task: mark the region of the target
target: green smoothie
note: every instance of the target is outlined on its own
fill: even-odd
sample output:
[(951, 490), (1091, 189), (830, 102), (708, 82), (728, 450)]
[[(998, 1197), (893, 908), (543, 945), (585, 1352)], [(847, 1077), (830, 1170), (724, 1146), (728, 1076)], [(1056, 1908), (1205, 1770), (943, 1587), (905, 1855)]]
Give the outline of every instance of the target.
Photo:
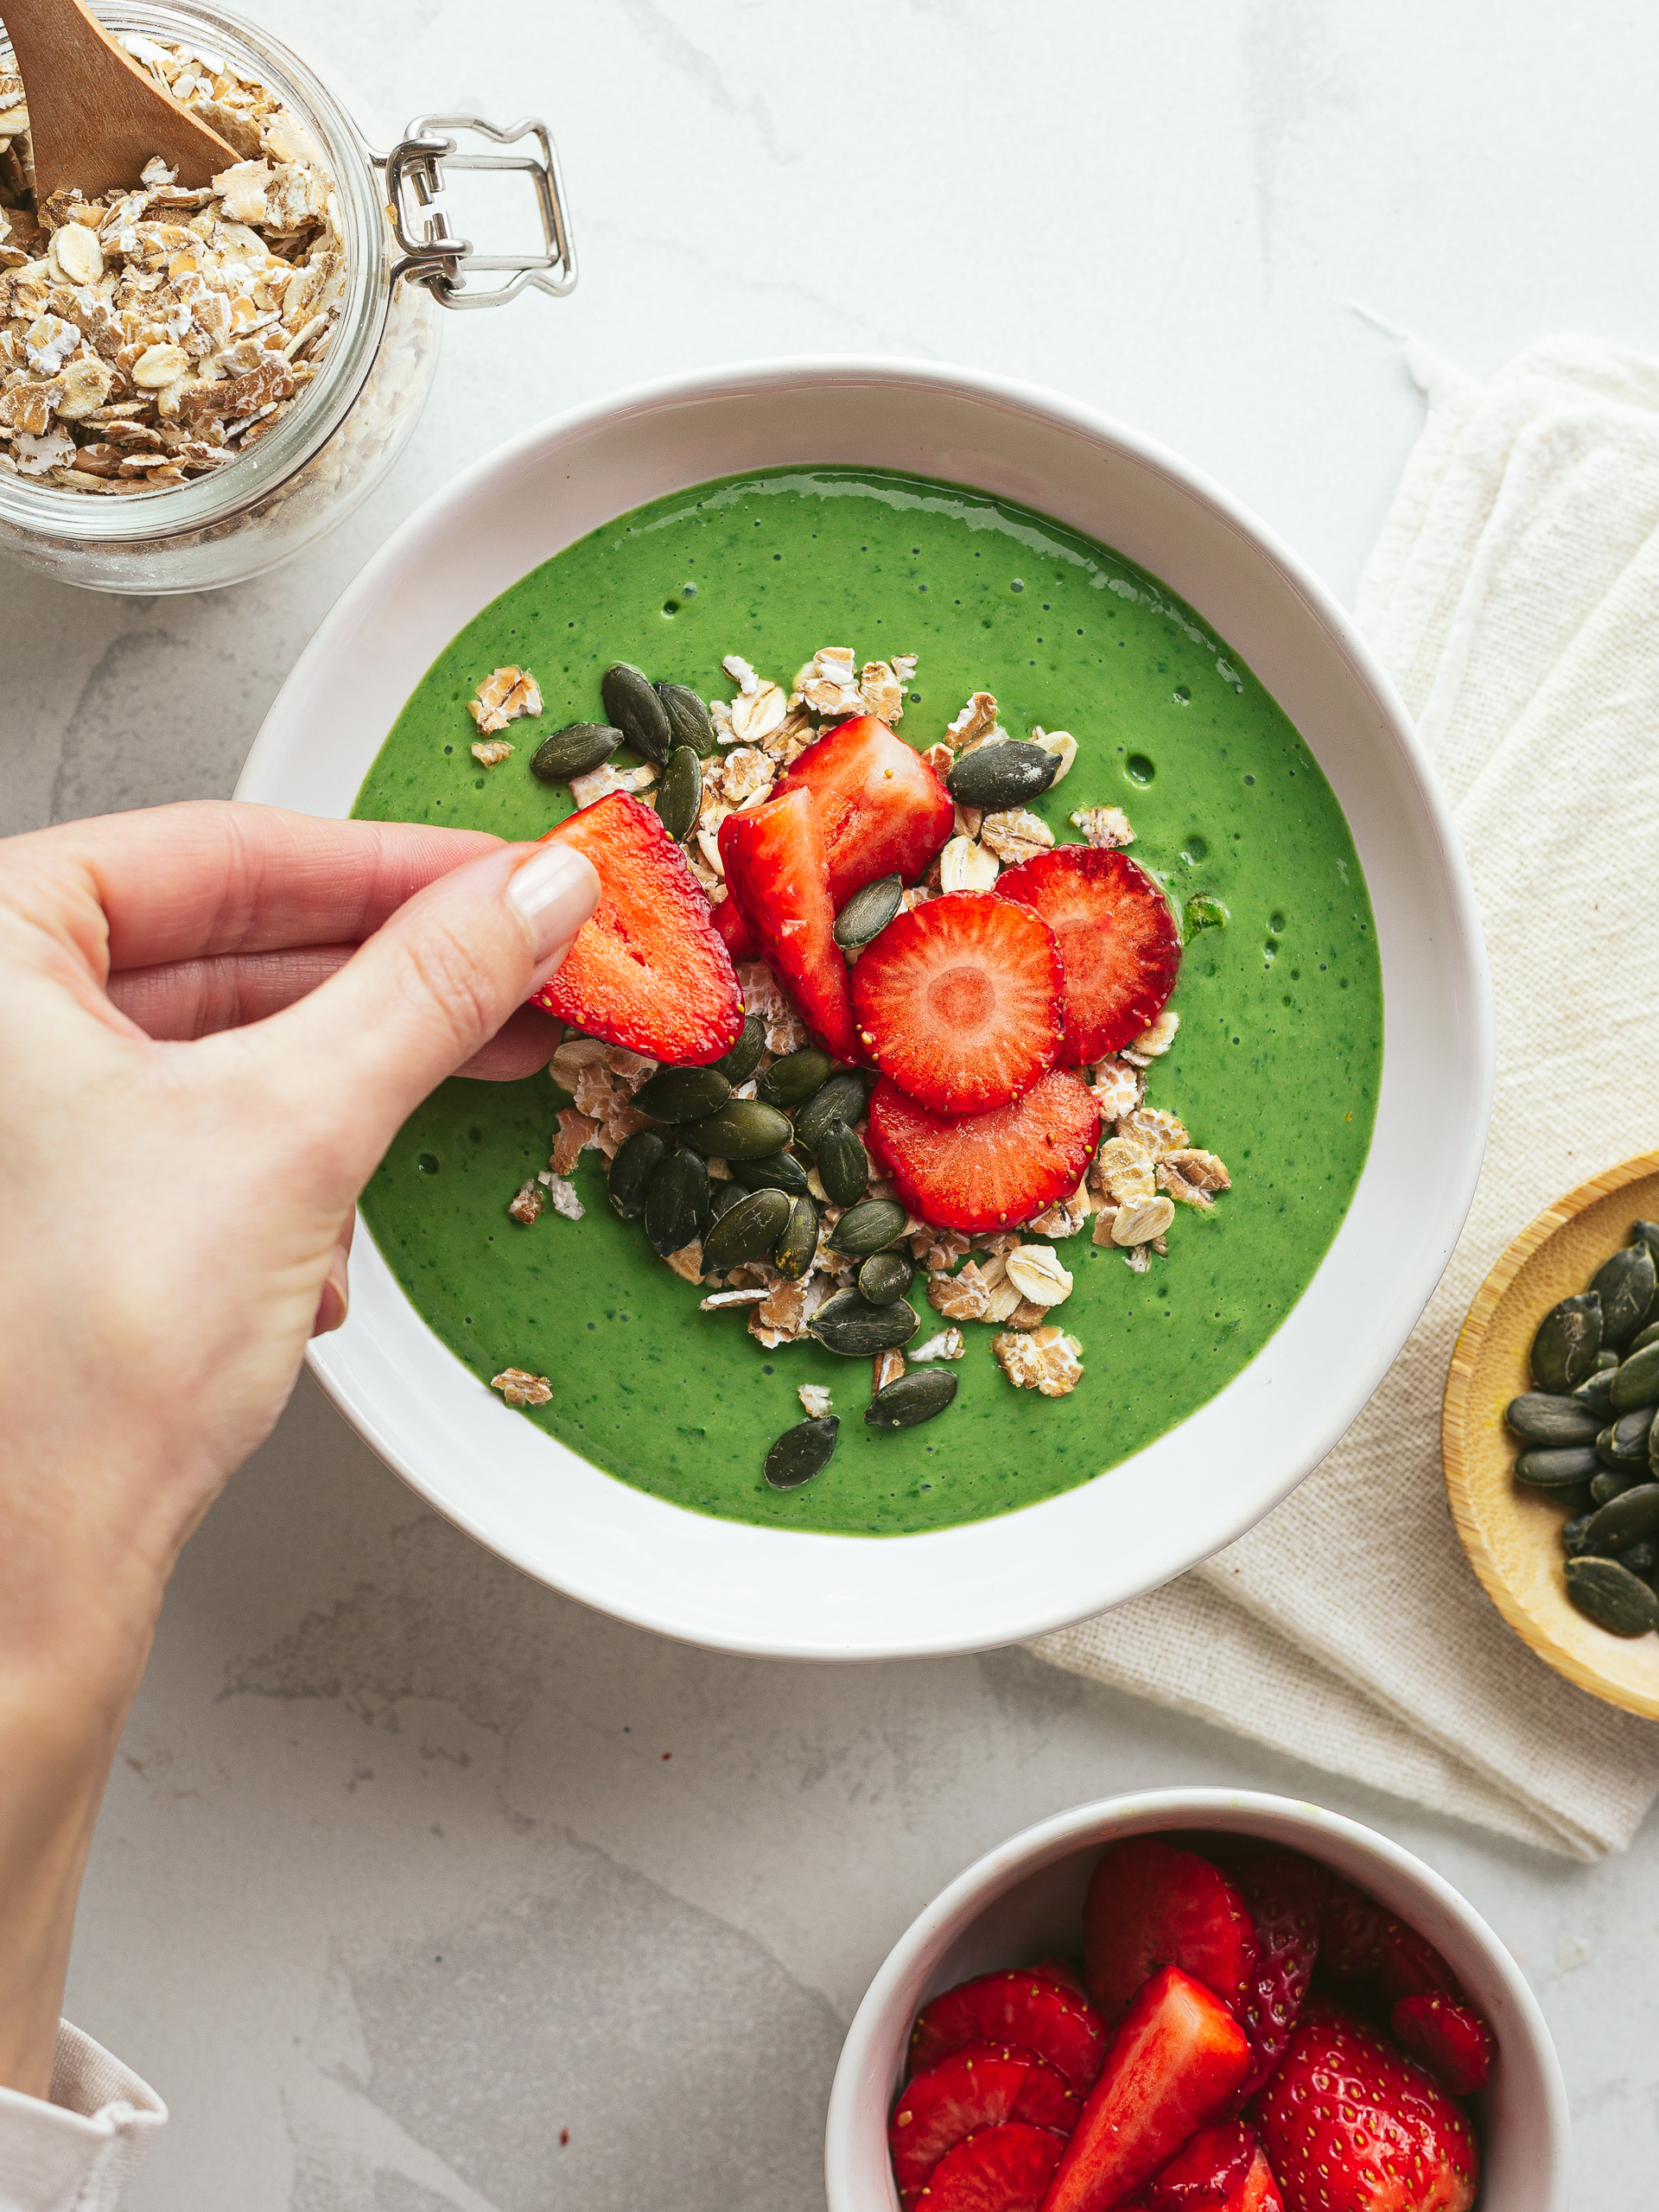
[[(735, 652), (785, 685), (820, 645), (852, 645), (859, 661), (918, 654), (899, 734), (925, 749), (976, 689), (994, 692), (1007, 731), (1069, 729), (1079, 741), (1075, 768), (1036, 805), (1062, 842), (1074, 810), (1121, 806), (1136, 831), (1133, 855), (1163, 882), (1178, 912), (1213, 900), (1229, 918), (1191, 935), (1173, 1003), (1182, 1021), (1173, 1049), (1151, 1066), (1147, 1103), (1172, 1110), (1230, 1170), (1234, 1185), (1205, 1214), (1184, 1206), (1146, 1274), (1082, 1234), (1056, 1247), (1077, 1287), (1051, 1317), (1080, 1340), (1085, 1377), (1071, 1396), (1052, 1401), (1011, 1386), (990, 1356), (991, 1328), (969, 1324), (957, 1402), (925, 1427), (889, 1433), (863, 1427), (871, 1370), (808, 1342), (764, 1351), (734, 1313), (711, 1314), (607, 1204), (601, 1155), (586, 1152), (574, 1179), (587, 1217), (516, 1225), (505, 1209), (521, 1182), (546, 1166), (555, 1112), (570, 1101), (544, 1074), (511, 1086), (455, 1079), (406, 1123), (366, 1191), (362, 1210), (386, 1261), (438, 1337), (483, 1381), (511, 1364), (550, 1376), (555, 1396), (530, 1418), (611, 1475), (693, 1510), (778, 1526), (876, 1536), (936, 1529), (1022, 1507), (1099, 1476), (1203, 1405), (1263, 1346), (1306, 1286), (1342, 1219), (1367, 1155), (1380, 1075), (1383, 1009), (1369, 896), (1343, 813), (1307, 747), (1272, 698), (1188, 607), (1117, 554), (1033, 512), (926, 480), (829, 467), (723, 480), (655, 502), (588, 536), (505, 592), (437, 656), (364, 779), (357, 816), (454, 824), (533, 839), (571, 810), (569, 791), (537, 784), (528, 764), (540, 737), (571, 721), (601, 719), (600, 676), (616, 659), (719, 698), (734, 693), (721, 658)], [(802, 1416), (798, 1385), (827, 1384), (842, 1425), (831, 1465), (801, 1490), (772, 1491), (760, 1473), (770, 1441)], [(467, 702), (486, 673), (512, 663), (536, 676), (545, 711), (511, 727), (514, 757), (486, 772), (473, 760)], [(917, 1281), (924, 1337), (940, 1326)]]

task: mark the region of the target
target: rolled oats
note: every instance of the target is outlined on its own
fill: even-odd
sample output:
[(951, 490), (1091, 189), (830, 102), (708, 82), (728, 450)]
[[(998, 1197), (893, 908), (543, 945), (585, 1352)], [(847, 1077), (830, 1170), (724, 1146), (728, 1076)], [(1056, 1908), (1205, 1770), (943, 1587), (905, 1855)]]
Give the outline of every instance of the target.
[(510, 1217), (524, 1225), (531, 1225), (538, 1219), (547, 1203), (547, 1189), (538, 1179), (533, 1176), (522, 1185), (506, 1209)]
[(1120, 1206), (1111, 1230), (1112, 1241), (1121, 1248), (1144, 1245), (1166, 1232), (1174, 1217), (1174, 1205), (1168, 1197), (1136, 1198)]
[(977, 1320), (986, 1318), (991, 1287), (977, 1263), (969, 1259), (956, 1276), (933, 1273), (928, 1279), (927, 1294), (930, 1305), (950, 1320)]
[(1034, 1389), (1046, 1397), (1065, 1395), (1077, 1386), (1083, 1375), (1078, 1342), (1056, 1327), (1045, 1326), (1033, 1333), (1010, 1332), (999, 1335), (993, 1342), (993, 1353), (1010, 1381), (1019, 1387)]
[(694, 1239), (690, 1243), (664, 1255), (667, 1266), (681, 1279), (690, 1283), (700, 1283), (702, 1274), (702, 1239)]
[(855, 653), (850, 647), (820, 648), (797, 675), (794, 690), (816, 714), (829, 718), (842, 719), (866, 712), (866, 704), (855, 676)]
[(1071, 1295), (1075, 1281), (1050, 1246), (1034, 1243), (1021, 1245), (1007, 1255), (1006, 1262), (1007, 1279), (1014, 1283), (1023, 1300), (1045, 1308), (1059, 1303)]
[(573, 1184), (556, 1172), (546, 1177), (548, 1193), (555, 1211), (563, 1218), (575, 1222), (584, 1218), (585, 1212)]
[(492, 1378), (490, 1387), (501, 1392), (507, 1405), (521, 1408), (538, 1407), (550, 1402), (553, 1394), (548, 1378), (518, 1368), (507, 1368)]
[(473, 699), (468, 702), (468, 711), (483, 735), (503, 730), (512, 719), (542, 713), (543, 701), (535, 679), (529, 671), (512, 665), (496, 669), (480, 682)]
[(982, 691), (974, 693), (963, 709), (948, 726), (945, 741), (953, 755), (973, 750), (997, 731), (997, 702), (994, 695)]
[(1149, 1027), (1133, 1040), (1133, 1048), (1136, 1053), (1147, 1058), (1160, 1057), (1167, 1052), (1173, 1042), (1180, 1025), (1180, 1015), (1171, 1009), (1166, 1008)]
[(805, 1413), (810, 1419), (823, 1419), (829, 1417), (832, 1409), (831, 1393), (827, 1386), (809, 1383), (798, 1386), (798, 1395)]
[(749, 801), (760, 799), (770, 791), (776, 777), (776, 765), (766, 752), (740, 743), (723, 761), (723, 798), (728, 802), (727, 811), (735, 810)]
[(938, 779), (943, 783), (954, 764), (955, 754), (949, 744), (939, 742), (925, 749), (921, 757)]
[(1155, 1151), (1135, 1136), (1118, 1136), (1103, 1143), (1096, 1157), (1095, 1168), (1099, 1186), (1109, 1198), (1118, 1204), (1154, 1197), (1155, 1190)]
[(549, 1076), (563, 1088), (574, 1092), (577, 1071), (582, 1068), (606, 1061), (607, 1048), (604, 1041), (597, 1038), (568, 1033), (559, 1044), (548, 1066)]
[(1205, 1150), (1183, 1147), (1171, 1151), (1165, 1156), (1168, 1166), (1201, 1191), (1209, 1192), (1230, 1189), (1230, 1177), (1228, 1170), (1217, 1155)]
[(741, 694), (747, 696), (754, 694), (760, 688), (761, 680), (751, 664), (740, 655), (731, 654), (722, 658), (721, 667), (731, 680), (738, 684)]
[(1177, 1149), (1188, 1146), (1188, 1131), (1177, 1117), (1163, 1110), (1143, 1106), (1118, 1122), (1118, 1136), (1142, 1141), (1155, 1157), (1162, 1157)]
[(963, 891), (988, 891), (994, 887), (1000, 869), (995, 855), (966, 836), (958, 835), (946, 842), (939, 856), (941, 891), (947, 893)]
[(1143, 1096), (1143, 1079), (1139, 1071), (1116, 1058), (1109, 1058), (1096, 1065), (1090, 1090), (1098, 1106), (1103, 1123), (1113, 1123), (1135, 1111)]
[(865, 710), (890, 726), (903, 717), (903, 686), (892, 664), (884, 661), (867, 663), (861, 671), (858, 683)]
[(778, 684), (765, 681), (755, 690), (743, 692), (730, 706), (730, 727), (734, 742), (747, 746), (758, 746), (782, 726), (789, 712), (787, 697)]
[(1077, 1235), (1089, 1220), (1091, 1211), (1085, 1185), (1069, 1198), (1058, 1200), (1029, 1224), (1033, 1230), (1041, 1236), (1064, 1240)]
[(981, 839), (1007, 865), (1014, 865), (1054, 847), (1054, 834), (1041, 818), (1027, 810), (1018, 809), (984, 814), (981, 826)]
[(1109, 807), (1096, 807), (1073, 812), (1070, 817), (1071, 824), (1082, 832), (1087, 844), (1096, 849), (1118, 849), (1127, 847), (1134, 842), (1134, 833), (1126, 815), (1119, 809)]
[(1033, 726), (1030, 740), (1058, 758), (1059, 765), (1049, 786), (1051, 790), (1070, 772), (1077, 754), (1077, 741), (1071, 733), (1064, 731), (1045, 732), (1041, 726)]
[(475, 743), (470, 748), (473, 757), (487, 769), (500, 764), (512, 756), (516, 747), (511, 743), (502, 739), (492, 739)]
[(872, 1363), (872, 1395), (903, 1376), (906, 1370), (905, 1353), (894, 1348), (874, 1354)]
[(1124, 1256), (1126, 1264), (1132, 1272), (1145, 1274), (1149, 1269), (1148, 1246), (1140, 1243), (1125, 1251)]
[(966, 1343), (960, 1329), (953, 1325), (909, 1351), (907, 1356), (912, 1363), (923, 1363), (938, 1359), (958, 1360), (965, 1356)]

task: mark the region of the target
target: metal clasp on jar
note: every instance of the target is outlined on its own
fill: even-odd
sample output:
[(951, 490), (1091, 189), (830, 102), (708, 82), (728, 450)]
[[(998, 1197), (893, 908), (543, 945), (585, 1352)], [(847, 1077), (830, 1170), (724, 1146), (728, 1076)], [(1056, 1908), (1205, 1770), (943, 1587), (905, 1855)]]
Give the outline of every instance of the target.
[[(478, 117), (440, 114), (417, 117), (407, 127), (405, 137), (385, 156), (374, 157), (386, 175), (388, 207), (396, 242), (404, 257), (392, 268), (392, 281), (406, 276), (427, 288), (442, 306), (454, 309), (489, 308), (505, 304), (531, 287), (556, 297), (568, 294), (577, 282), (575, 256), (565, 213), (556, 154), (545, 124), (529, 117), (503, 130)], [(443, 204), (446, 169), (520, 173), (531, 179), (543, 241), (541, 253), (486, 254), (452, 232)], [(471, 132), (502, 147), (531, 137), (537, 150), (512, 154), (461, 151), (455, 132)], [(478, 272), (512, 272), (508, 281), (483, 292), (468, 289), (468, 278)]]

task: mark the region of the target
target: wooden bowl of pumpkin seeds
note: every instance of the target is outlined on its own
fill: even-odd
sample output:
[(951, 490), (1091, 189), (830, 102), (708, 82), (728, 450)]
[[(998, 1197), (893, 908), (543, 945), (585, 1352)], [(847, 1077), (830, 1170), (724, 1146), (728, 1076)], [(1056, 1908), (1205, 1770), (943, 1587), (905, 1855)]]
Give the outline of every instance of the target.
[(1541, 1658), (1583, 1689), (1643, 1717), (1659, 1718), (1659, 1564), (1658, 1460), (1651, 1408), (1659, 1393), (1659, 1287), (1649, 1262), (1659, 1262), (1659, 1151), (1609, 1169), (1560, 1198), (1516, 1237), (1482, 1284), (1456, 1344), (1444, 1399), (1441, 1446), (1448, 1497), (1459, 1534), (1482, 1585), (1509, 1624)]

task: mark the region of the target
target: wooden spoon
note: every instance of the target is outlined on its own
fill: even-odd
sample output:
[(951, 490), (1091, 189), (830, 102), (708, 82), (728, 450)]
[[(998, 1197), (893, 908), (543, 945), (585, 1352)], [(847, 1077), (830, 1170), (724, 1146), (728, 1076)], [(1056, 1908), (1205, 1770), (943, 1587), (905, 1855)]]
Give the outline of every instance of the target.
[(156, 156), (178, 171), (179, 184), (197, 188), (243, 158), (132, 60), (79, 0), (0, 0), (0, 12), (24, 86), (39, 201), (67, 187), (78, 187), (88, 200), (137, 187), (143, 165)]

